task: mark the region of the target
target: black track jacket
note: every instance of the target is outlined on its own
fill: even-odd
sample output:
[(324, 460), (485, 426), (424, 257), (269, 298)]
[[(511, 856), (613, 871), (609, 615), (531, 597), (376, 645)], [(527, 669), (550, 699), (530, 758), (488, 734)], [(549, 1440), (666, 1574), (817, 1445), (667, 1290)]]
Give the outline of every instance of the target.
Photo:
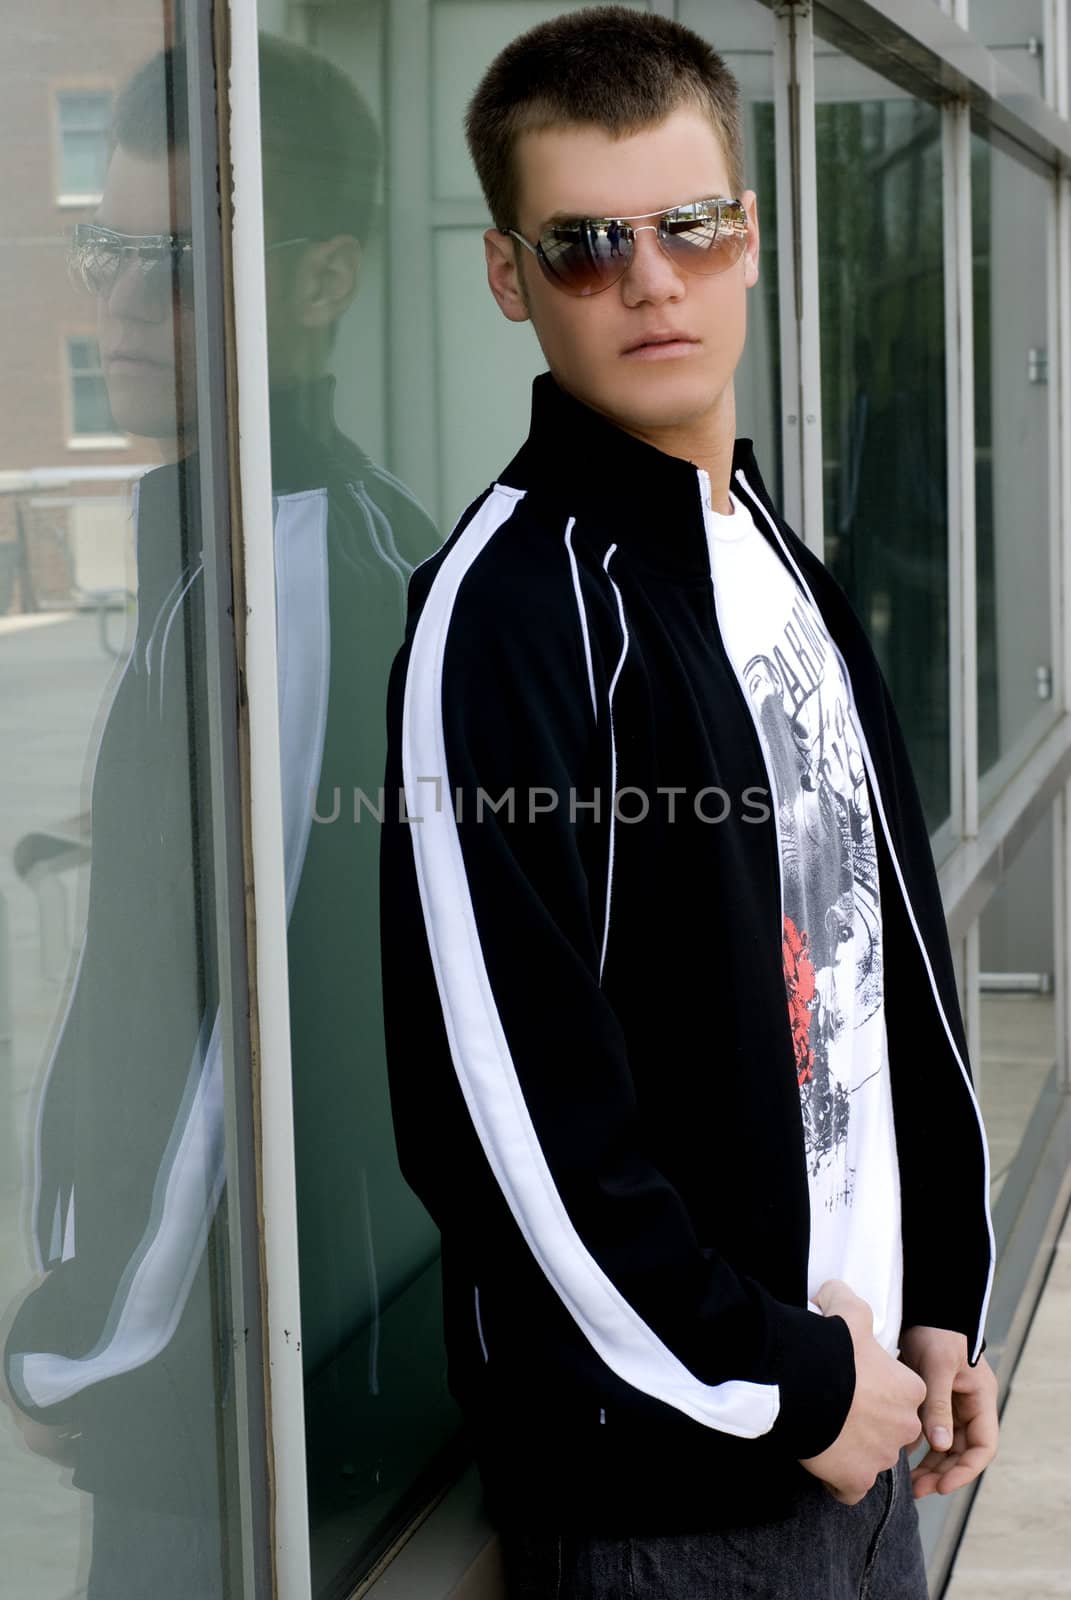
[[(390, 677), (381, 906), (388, 1062), (402, 1169), (441, 1227), (450, 1383), (469, 1420), (492, 1511), (500, 1520), (633, 1533), (704, 1529), (778, 1515), (805, 1477), (798, 1460), (823, 1451), (839, 1434), (854, 1392), (852, 1344), (846, 1322), (807, 1309), (809, 1203), (799, 1096), (782, 966), (780, 865), (766, 769), (751, 714), (718, 630), (698, 470), (625, 433), (543, 375), (535, 380), (529, 440), (410, 581), (407, 635)], [(904, 742), (875, 656), (845, 593), (774, 511), (747, 440), (736, 443), (731, 481), (775, 551), (810, 593), (848, 670), (862, 732), (879, 854), (890, 1069), (902, 1189), (904, 1319), (965, 1332), (972, 1364), (979, 1358), (994, 1262), (985, 1136), (975, 1099), (936, 873)], [(935, 1151), (945, 1152), (936, 1201)]]

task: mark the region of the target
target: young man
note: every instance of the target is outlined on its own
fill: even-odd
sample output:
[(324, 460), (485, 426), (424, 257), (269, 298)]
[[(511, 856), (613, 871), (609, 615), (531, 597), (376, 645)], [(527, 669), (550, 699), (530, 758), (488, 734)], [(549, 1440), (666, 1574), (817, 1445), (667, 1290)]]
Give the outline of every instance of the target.
[[(485, 234), (489, 287), (507, 319), (532, 321), (550, 370), (535, 380), (529, 440), (410, 583), (408, 632), (390, 679), (388, 789), (406, 802), (385, 824), (382, 898), (388, 1053), (402, 1166), (441, 1226), (451, 1383), (469, 1418), (491, 1508), (503, 1529), (512, 1596), (916, 1598), (927, 1593), (913, 1497), (968, 1484), (996, 1453), (995, 1378), (980, 1353), (993, 1263), (985, 1138), (972, 1085), (932, 855), (900, 732), (872, 651), (846, 597), (774, 510), (747, 441), (736, 441), (733, 382), (760, 251), (756, 196), (743, 187), (737, 86), (720, 59), (692, 32), (658, 17), (609, 6), (554, 20), (515, 40), (489, 68), (468, 110), (468, 139), (496, 226)], [(930, 1451), (910, 1475), (905, 1450), (925, 1436)]]

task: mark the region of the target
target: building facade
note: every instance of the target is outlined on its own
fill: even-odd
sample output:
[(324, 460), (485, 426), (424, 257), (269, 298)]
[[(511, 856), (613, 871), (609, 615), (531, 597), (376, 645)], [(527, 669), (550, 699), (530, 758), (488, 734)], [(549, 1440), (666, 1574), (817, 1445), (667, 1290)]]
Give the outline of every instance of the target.
[[(0, 410), (0, 1305), (14, 1409), (0, 1408), (0, 1532), (13, 1595), (63, 1600), (135, 1571), (140, 1592), (216, 1595), (491, 1600), (502, 1592), (498, 1560), (443, 1369), (437, 1233), (397, 1171), (387, 1098), (379, 995), (376, 855), (386, 671), (402, 637), (406, 580), (522, 440), (541, 355), (530, 328), (505, 323), (485, 288), (481, 236), (489, 221), (462, 135), (463, 108), (491, 57), (524, 27), (577, 6), (558, 0), (238, 0), (12, 0), (0, 25), (0, 160), (6, 179), (0, 267), (5, 394)], [(904, 723), (934, 843), (990, 1150), (998, 1254), (986, 1350), (1006, 1392), (1071, 1186), (1071, 598), (1071, 49), (1068, 0), (664, 0), (635, 1), (707, 36), (743, 85), (748, 184), (758, 192), (763, 254), (737, 386), (738, 421), (792, 524), (841, 581), (869, 630)], [(965, 1492), (919, 1505), (933, 1591), (939, 1594), (972, 1498)]]

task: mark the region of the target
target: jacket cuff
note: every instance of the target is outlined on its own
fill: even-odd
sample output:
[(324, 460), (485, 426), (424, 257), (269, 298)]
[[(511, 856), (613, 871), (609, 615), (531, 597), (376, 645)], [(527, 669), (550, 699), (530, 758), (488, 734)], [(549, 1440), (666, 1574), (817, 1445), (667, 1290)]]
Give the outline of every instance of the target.
[(800, 1461), (826, 1450), (840, 1434), (854, 1398), (856, 1376), (852, 1335), (846, 1321), (838, 1315), (825, 1316), (792, 1307), (786, 1307), (778, 1377), (782, 1405), (769, 1435)]
[[(963, 1315), (962, 1308), (940, 1303), (928, 1302), (922, 1307), (914, 1303), (905, 1308), (901, 1323), (901, 1337), (906, 1330), (914, 1326), (922, 1326), (946, 1330), (963, 1334), (967, 1342), (968, 1352), (972, 1351), (978, 1330), (976, 1324)], [(983, 1338), (978, 1354), (973, 1360), (968, 1355), (968, 1364), (974, 1366), (986, 1347), (986, 1342)]]

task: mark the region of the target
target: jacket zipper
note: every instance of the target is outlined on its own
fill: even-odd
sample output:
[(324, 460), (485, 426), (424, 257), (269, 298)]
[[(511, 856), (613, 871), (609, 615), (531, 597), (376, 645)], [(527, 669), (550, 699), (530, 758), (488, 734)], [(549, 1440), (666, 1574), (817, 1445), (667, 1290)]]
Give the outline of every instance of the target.
[[(990, 1167), (988, 1147), (979, 1105), (968, 1073), (951, 1030), (936, 984), (931, 963), (909, 896), (888, 825), (876, 772), (855, 703), (851, 678), (839, 647), (830, 634), (830, 640), (842, 670), (848, 693), (850, 712), (863, 756), (882, 829), (912, 930), (921, 954), (936, 1008), (976, 1116), (983, 1156), (984, 1176), (983, 1206), (990, 1246), (990, 1264), (971, 1361), (977, 1362), (981, 1349), (984, 1327), (993, 1284), (996, 1252), (989, 1198), (990, 1188)], [(769, 525), (797, 580), (818, 616), (822, 614), (801, 570), (791, 553), (774, 519), (750, 485), (742, 468), (737, 468), (733, 475)]]
[(708, 563), (710, 570), (713, 605), (718, 637), (737, 683), (748, 714), (748, 720), (753, 732), (756, 746), (766, 775), (775, 829), (779, 892), (779, 917), (776, 948), (781, 949), (784, 938), (784, 890), (782, 842), (778, 802), (773, 779), (755, 723), (746, 689), (736, 665), (724, 644), (724, 636), (718, 611), (717, 588), (714, 576), (713, 564), (711, 510), (711, 487), (709, 475), (705, 469), (697, 468), (707, 544)]

